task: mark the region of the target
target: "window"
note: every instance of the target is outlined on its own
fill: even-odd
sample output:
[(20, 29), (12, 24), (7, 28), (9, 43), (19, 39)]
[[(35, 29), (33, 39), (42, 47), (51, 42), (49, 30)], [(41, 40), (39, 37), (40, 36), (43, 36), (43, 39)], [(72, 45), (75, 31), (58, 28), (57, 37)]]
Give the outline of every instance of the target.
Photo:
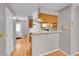
[(16, 32), (21, 32), (21, 25), (22, 24), (18, 23), (16, 25)]

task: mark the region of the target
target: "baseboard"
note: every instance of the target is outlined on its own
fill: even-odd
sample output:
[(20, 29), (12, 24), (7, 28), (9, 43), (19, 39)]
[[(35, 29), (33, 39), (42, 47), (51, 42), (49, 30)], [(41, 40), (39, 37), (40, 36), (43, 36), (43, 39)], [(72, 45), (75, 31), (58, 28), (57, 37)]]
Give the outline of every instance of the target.
[(49, 54), (53, 52), (55, 52), (59, 50), (65, 54), (69, 56), (69, 54), (60, 49), (56, 49), (45, 53), (41, 55), (38, 56), (44, 56)]
[(11, 56), (11, 54), (15, 48), (13, 49), (9, 52), (7, 56)]
[(79, 52), (76, 52), (70, 56), (76, 56), (76, 54), (79, 54)]

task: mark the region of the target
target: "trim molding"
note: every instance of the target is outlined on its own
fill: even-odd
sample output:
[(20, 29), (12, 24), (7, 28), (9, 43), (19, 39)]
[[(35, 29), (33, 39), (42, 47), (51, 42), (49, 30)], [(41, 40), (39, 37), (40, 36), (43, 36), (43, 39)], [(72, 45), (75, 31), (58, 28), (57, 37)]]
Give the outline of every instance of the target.
[(11, 11), (14, 16), (16, 16), (16, 14), (14, 10), (10, 4), (6, 3), (5, 2), (5, 6)]
[(76, 52), (71, 55), (72, 56), (76, 56), (76, 54), (79, 54), (79, 52)]
[(15, 48), (11, 50), (7, 55), (7, 56), (11, 56), (12, 51), (15, 49)]

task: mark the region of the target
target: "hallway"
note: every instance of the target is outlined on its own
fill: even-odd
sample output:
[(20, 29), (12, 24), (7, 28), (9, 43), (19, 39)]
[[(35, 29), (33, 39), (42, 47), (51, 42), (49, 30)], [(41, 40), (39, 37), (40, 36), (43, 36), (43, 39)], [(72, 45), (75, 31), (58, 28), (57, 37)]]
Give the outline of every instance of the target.
[[(31, 56), (32, 55), (32, 51), (31, 44), (30, 45), (27, 41), (27, 39), (25, 35), (23, 35), (22, 39), (16, 39), (16, 48), (11, 52), (11, 56)], [(30, 41), (30, 43), (31, 43), (31, 42)]]

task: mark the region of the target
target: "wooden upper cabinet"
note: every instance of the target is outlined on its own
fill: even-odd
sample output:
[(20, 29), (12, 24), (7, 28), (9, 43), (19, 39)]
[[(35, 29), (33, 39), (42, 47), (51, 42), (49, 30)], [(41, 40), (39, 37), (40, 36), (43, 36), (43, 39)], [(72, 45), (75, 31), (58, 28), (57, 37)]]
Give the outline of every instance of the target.
[(57, 16), (55, 15), (51, 15), (44, 13), (39, 13), (39, 17), (37, 18), (39, 18), (39, 22), (46, 22), (53, 23), (57, 23)]
[(29, 19), (29, 28), (32, 28), (33, 26), (33, 20), (31, 19)]

